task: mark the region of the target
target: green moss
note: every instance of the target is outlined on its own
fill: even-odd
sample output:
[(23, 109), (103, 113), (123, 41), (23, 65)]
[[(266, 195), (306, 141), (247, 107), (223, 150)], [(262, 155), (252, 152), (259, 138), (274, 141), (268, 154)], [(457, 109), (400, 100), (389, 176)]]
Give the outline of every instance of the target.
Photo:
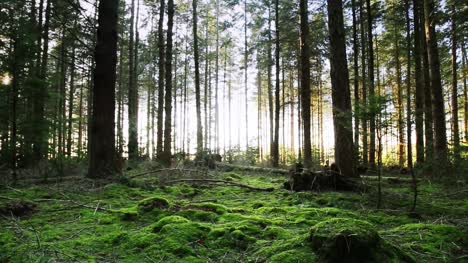
[(313, 254), (310, 250), (306, 249), (292, 249), (294, 250), (289, 250), (281, 252), (280, 253), (275, 255), (270, 258), (269, 262), (274, 263), (313, 263), (317, 261), (318, 260), (315, 254)]
[(424, 259), (428, 261), (433, 257), (444, 257), (446, 254), (456, 252), (461, 247), (455, 244), (461, 244), (466, 247), (468, 246), (468, 233), (466, 229), (463, 231), (453, 226), (446, 225), (424, 224), (419, 223), (415, 224), (407, 224), (387, 231), (383, 231), (382, 235), (387, 237), (395, 243), (398, 243), (403, 249), (409, 253), (416, 252), (423, 255), (429, 255)]
[(208, 203), (203, 203), (191, 205), (193, 207), (206, 211), (214, 212), (221, 215), (226, 213), (227, 212), (227, 208), (225, 206), (218, 204), (207, 202)]
[(203, 211), (199, 210), (189, 209), (187, 210), (183, 210), (176, 213), (179, 215), (185, 217), (193, 221), (206, 222), (216, 222), (219, 216), (216, 214), (212, 212)]
[(152, 232), (159, 232), (165, 225), (172, 224), (186, 223), (190, 222), (189, 220), (183, 217), (179, 216), (168, 216), (161, 219), (156, 223), (150, 226), (149, 228), (150, 228)]
[(310, 234), (309, 239), (311, 243), (311, 247), (317, 252), (320, 258), (328, 262), (379, 262), (395, 260), (409, 261), (402, 253), (394, 251), (395, 248), (388, 245), (382, 240), (374, 226), (365, 221), (347, 218), (333, 218), (317, 224), (310, 229)]
[(155, 210), (159, 210), (166, 209), (170, 207), (170, 204), (168, 200), (164, 198), (158, 196), (154, 196), (152, 197), (146, 198), (140, 201), (137, 206), (139, 211), (145, 212), (149, 212)]
[(129, 208), (125, 208), (117, 210), (111, 210), (112, 213), (116, 214), (123, 220), (135, 220), (138, 216), (139, 214), (136, 207), (131, 207)]

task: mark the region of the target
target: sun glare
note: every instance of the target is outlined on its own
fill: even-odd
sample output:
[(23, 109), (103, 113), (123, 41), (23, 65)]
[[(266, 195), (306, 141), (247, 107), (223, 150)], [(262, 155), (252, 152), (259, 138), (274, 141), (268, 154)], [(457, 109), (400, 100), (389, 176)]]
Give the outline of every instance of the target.
[(9, 85), (10, 85), (10, 84), (12, 80), (11, 76), (10, 75), (6, 73), (7, 74), (4, 74), (1, 78), (1, 83), (6, 86)]

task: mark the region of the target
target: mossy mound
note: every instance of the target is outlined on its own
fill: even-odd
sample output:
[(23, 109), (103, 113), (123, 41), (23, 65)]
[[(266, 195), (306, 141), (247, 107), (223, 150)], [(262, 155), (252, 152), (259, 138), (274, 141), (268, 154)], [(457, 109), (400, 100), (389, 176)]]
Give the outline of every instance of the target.
[[(391, 239), (398, 236), (398, 240), (394, 240), (394, 242), (398, 242), (401, 248), (409, 252), (414, 251), (423, 256), (427, 256), (426, 260), (428, 261), (433, 260), (438, 257), (444, 257), (446, 253), (462, 255), (464, 253), (462, 247), (468, 247), (468, 230), (461, 231), (453, 226), (441, 224), (442, 225), (416, 223), (414, 224), (408, 224), (383, 232), (382, 235), (387, 236)], [(462, 246), (456, 245), (457, 244), (462, 244)]]
[(168, 200), (164, 198), (158, 196), (154, 196), (142, 200), (139, 202), (137, 206), (139, 211), (145, 212), (149, 212), (154, 210), (156, 209), (160, 210), (169, 208), (170, 204)]
[(333, 218), (317, 224), (310, 229), (309, 238), (312, 247), (317, 253), (322, 261), (329, 262), (388, 262), (394, 260), (402, 262), (412, 261), (393, 246), (387, 244), (382, 240), (374, 226), (365, 221), (348, 218)]
[(150, 228), (152, 232), (159, 232), (165, 225), (172, 224), (186, 223), (190, 222), (189, 220), (183, 217), (179, 216), (168, 216), (161, 219), (156, 223), (150, 226), (149, 228)]

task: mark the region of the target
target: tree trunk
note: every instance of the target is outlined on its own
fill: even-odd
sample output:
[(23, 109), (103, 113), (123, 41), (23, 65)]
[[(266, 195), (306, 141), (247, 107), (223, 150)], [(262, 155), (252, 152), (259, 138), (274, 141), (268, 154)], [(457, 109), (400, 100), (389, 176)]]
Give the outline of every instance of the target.
[(460, 137), (459, 133), (458, 112), (458, 96), (457, 77), (458, 79), (457, 72), (457, 27), (455, 19), (456, 19), (456, 8), (454, 3), (452, 3), (451, 8), (451, 24), (452, 44), (451, 48), (452, 54), (452, 98), (451, 97), (452, 103), (452, 136), (454, 151), (454, 156), (456, 164), (460, 159)]
[(410, 20), (409, 11), (410, 7), (409, 0), (405, 0), (405, 9), (406, 31), (406, 42), (407, 60), (406, 91), (406, 125), (407, 131), (406, 129), (407, 141), (407, 164), (408, 170), (412, 172), (413, 165), (412, 146), (412, 133), (411, 110), (412, 106), (411, 93), (412, 95), (411, 86), (411, 36), (410, 25), (411, 21)]
[(362, 153), (362, 157), (363, 165), (367, 166), (369, 160), (368, 139), (368, 122), (366, 113), (368, 108), (367, 105), (367, 95), (366, 62), (366, 37), (364, 19), (364, 12), (363, 1), (365, 0), (360, 0), (359, 3), (360, 23), (361, 47), (361, 68), (362, 72), (361, 76), (362, 88), (361, 111), (362, 117), (361, 115), (362, 121), (362, 146), (363, 148)]
[(424, 161), (424, 129), (423, 124), (424, 102), (424, 85), (422, 73), (422, 64), (421, 39), (420, 14), (419, 1), (413, 0), (414, 34), (414, 51), (415, 73), (415, 83), (416, 87), (415, 98), (415, 104), (416, 108), (415, 115), (416, 137), (416, 158), (417, 164), (422, 164)]
[[(371, 7), (370, 0), (366, 0), (367, 17), (368, 43), (369, 62), (368, 63), (369, 85), (369, 95), (372, 103), (375, 103), (375, 93), (374, 70), (374, 58), (373, 35), (373, 24), (372, 11)], [(369, 145), (369, 163), (371, 167), (375, 167), (375, 153), (376, 149), (375, 144), (376, 137), (375, 132), (376, 132), (375, 121), (375, 117), (376, 113), (373, 109), (373, 106), (372, 109), (369, 113), (370, 142)]]
[(280, 41), (279, 36), (280, 38), (279, 31), (279, 0), (275, 0), (275, 60), (276, 64), (275, 66), (276, 72), (275, 77), (275, 112), (274, 133), (274, 137), (272, 147), (273, 147), (272, 152), (272, 163), (273, 167), (279, 167), (279, 128), (280, 124), (279, 120), (280, 116), (280, 60)]
[(164, 106), (164, 75), (165, 77), (164, 70), (165, 72), (164, 63), (164, 43), (163, 24), (164, 20), (165, 0), (160, 0), (160, 9), (158, 25), (158, 51), (159, 55), (158, 64), (159, 73), (158, 82), (158, 102), (157, 125), (157, 156), (161, 161), (163, 150), (163, 130), (164, 124), (163, 126)]
[(328, 0), (328, 20), (330, 36), (330, 54), (331, 76), (332, 92), (333, 116), (335, 135), (335, 161), (342, 175), (353, 177), (360, 176), (356, 173), (354, 161), (354, 149), (353, 142), (351, 106), (348, 69), (346, 55), (346, 47), (343, 16), (342, 0)]
[(394, 41), (395, 55), (396, 65), (395, 63), (396, 78), (397, 100), (398, 124), (397, 122), (398, 136), (398, 152), (399, 164), (400, 168), (404, 168), (405, 155), (405, 151), (404, 118), (403, 97), (402, 92), (403, 94), (403, 89), (401, 81), (401, 73), (400, 50), (399, 35), (396, 31), (396, 26), (395, 24)]
[(353, 80), (354, 88), (354, 138), (355, 154), (358, 162), (359, 160), (359, 142), (360, 112), (359, 84), (359, 66), (358, 62), (359, 58), (359, 42), (357, 36), (357, 29), (356, 6), (356, 0), (351, 0), (352, 10), (352, 24), (353, 46), (353, 64), (354, 82)]
[(301, 114), (303, 123), (304, 141), (303, 152), (304, 150), (304, 167), (309, 169), (312, 165), (311, 146), (310, 121), (310, 100), (311, 96), (310, 83), (310, 58), (309, 35), (308, 12), (308, 5), (307, 0), (300, 0), (300, 20), (301, 42), (301, 56), (300, 58), (301, 62), (300, 64), (301, 70), (300, 74), (301, 78), (300, 88), (301, 96), (301, 107), (302, 109)]
[[(433, 159), (433, 151), (434, 147), (433, 142), (434, 142), (433, 137), (434, 132), (433, 127), (432, 98), (431, 85), (429, 70), (428, 53), (426, 38), (424, 20), (424, 12), (421, 18), (421, 23), (423, 54), (423, 65), (424, 87), (424, 95), (425, 93), (424, 102), (424, 114), (425, 116), (424, 120), (425, 132), (426, 166), (430, 169), (432, 165)], [(419, 10), (424, 11), (422, 4), (421, 2)]]
[(171, 161), (172, 123), (172, 39), (173, 35), (172, 31), (173, 27), (174, 7), (174, 0), (168, 0), (168, 9), (167, 38), (166, 54), (165, 69), (165, 78), (166, 82), (165, 93), (165, 116), (164, 139), (164, 146), (163, 163), (169, 166)]
[(248, 87), (247, 83), (248, 75), (247, 77), (248, 65), (248, 55), (247, 28), (247, 0), (244, 0), (244, 78), (245, 100), (245, 131), (246, 139), (245, 137), (246, 143), (246, 152), (248, 151), (249, 145), (248, 124)]
[[(192, 0), (193, 14), (193, 26), (194, 48), (194, 53), (195, 75), (195, 87), (196, 105), (197, 127), (197, 154), (200, 158), (203, 151), (203, 135), (201, 119), (201, 107), (200, 84), (199, 59), (198, 41), (197, 24), (197, 0)], [(217, 48), (216, 71), (216, 82), (218, 82), (218, 46)], [(218, 83), (216, 83), (216, 95), (218, 90), (217, 89)], [(216, 96), (216, 105), (218, 98)], [(217, 127), (219, 125), (217, 122)]]
[(90, 155), (89, 164), (88, 176), (94, 178), (99, 178), (107, 176), (120, 171), (116, 164), (114, 116), (115, 116), (115, 91), (116, 73), (117, 51), (117, 42), (118, 0), (101, 0), (99, 4), (99, 12), (97, 42), (95, 53), (95, 60), (96, 64), (94, 81), (93, 96), (92, 126), (90, 147), (89, 151)]
[(134, 38), (135, 16), (135, 0), (132, 0), (131, 5), (130, 28), (129, 32), (130, 36), (129, 43), (129, 73), (128, 96), (128, 119), (129, 123), (128, 130), (128, 154), (129, 160), (135, 160), (138, 156), (138, 94), (134, 79), (135, 77), (135, 63), (134, 58), (135, 54), (134, 49), (135, 43)]
[(271, 15), (271, 7), (269, 2), (268, 5), (268, 39), (267, 48), (268, 80), (268, 86), (267, 93), (268, 91), (269, 122), (269, 143), (270, 157), (270, 161), (272, 161), (273, 154), (273, 150), (274, 138), (273, 140), (274, 132), (274, 125), (273, 127), (274, 119), (274, 107), (273, 103), (272, 84), (272, 45), (271, 22), (272, 22)]
[(68, 114), (67, 142), (67, 157), (71, 159), (72, 150), (72, 146), (73, 142), (72, 138), (73, 130), (73, 111), (74, 103), (75, 81), (75, 49), (76, 51), (75, 43), (73, 43), (72, 52), (71, 70), (70, 75), (69, 95)]
[(47, 158), (48, 136), (48, 128), (49, 128), (45, 119), (45, 104), (47, 92), (47, 75), (49, 44), (49, 32), (51, 12), (51, 0), (46, 0), (45, 19), (42, 35), (43, 41), (41, 64), (40, 68), (39, 77), (44, 83), (41, 89), (37, 91), (35, 100), (36, 104), (34, 107), (34, 110), (36, 130), (35, 139), (33, 147), (33, 154), (35, 159), (39, 160)]
[(437, 22), (435, 17), (436, 13), (435, 5), (433, 0), (424, 0), (425, 26), (426, 37), (431, 84), (434, 125), (434, 165), (436, 166), (434, 170), (439, 175), (445, 174), (448, 162), (447, 149), (447, 145), (444, 100), (442, 90), (439, 55), (438, 50), (438, 46), (435, 27)]

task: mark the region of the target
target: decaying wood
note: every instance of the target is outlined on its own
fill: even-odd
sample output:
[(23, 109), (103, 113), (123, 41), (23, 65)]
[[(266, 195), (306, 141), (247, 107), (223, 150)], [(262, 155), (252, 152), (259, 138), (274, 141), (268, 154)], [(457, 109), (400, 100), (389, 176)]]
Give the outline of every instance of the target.
[(154, 174), (164, 172), (170, 172), (172, 171), (181, 172), (196, 173), (207, 174), (207, 170), (186, 169), (178, 168), (161, 168), (163, 169), (159, 169), (148, 171), (141, 173), (129, 176), (130, 179), (132, 179), (143, 176), (151, 174)]
[(341, 175), (338, 171), (331, 169), (329, 170), (312, 172), (307, 169), (303, 168), (301, 164), (297, 164), (288, 172), (288, 181), (284, 183), (285, 189), (293, 191), (309, 191), (330, 190), (353, 191), (361, 191), (361, 183), (359, 178), (354, 178), (348, 177)]
[(273, 174), (283, 175), (287, 175), (288, 174), (288, 170), (283, 169), (271, 168), (267, 168), (252, 166), (247, 166), (237, 165), (220, 162), (216, 162), (216, 167), (221, 170), (226, 171), (231, 171), (235, 170), (242, 171), (259, 172)]
[(242, 184), (229, 181), (212, 179), (180, 179), (178, 180), (174, 180), (165, 182), (165, 184), (169, 184), (167, 185), (174, 184), (184, 182), (194, 183), (213, 184), (221, 184), (230, 186), (234, 186), (242, 188), (244, 188), (255, 191), (266, 191), (270, 192), (274, 190), (273, 188), (258, 188)]

